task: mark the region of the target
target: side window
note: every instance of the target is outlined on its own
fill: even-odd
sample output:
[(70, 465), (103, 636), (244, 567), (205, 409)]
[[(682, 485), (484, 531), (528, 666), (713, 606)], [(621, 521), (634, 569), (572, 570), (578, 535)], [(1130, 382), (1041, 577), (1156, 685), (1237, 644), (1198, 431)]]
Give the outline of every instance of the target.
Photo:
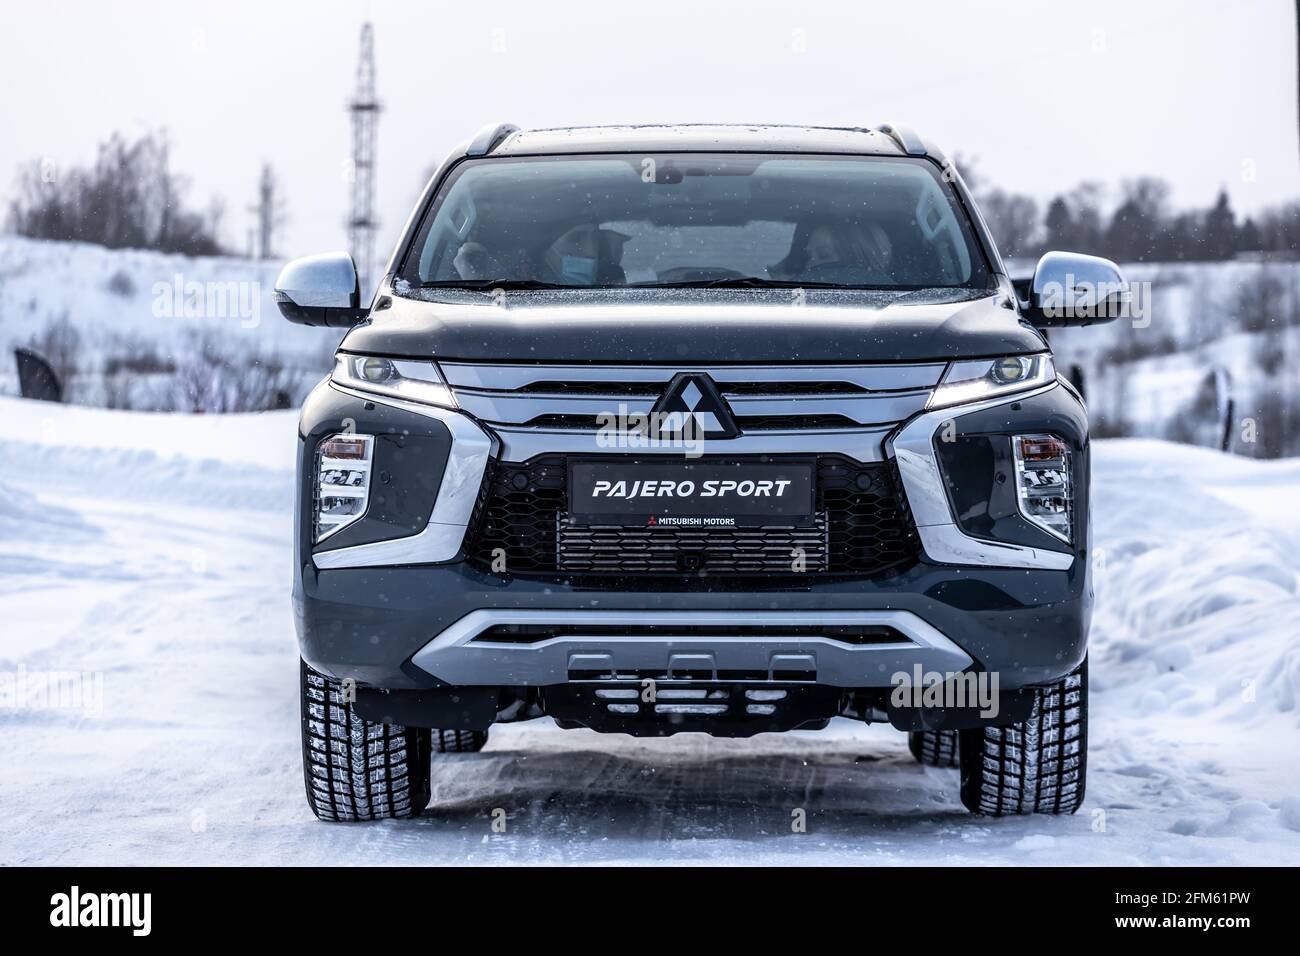
[(922, 189), (914, 214), (917, 226), (931, 254), (940, 266), (943, 280), (947, 282), (963, 282), (971, 275), (971, 262), (969, 252), (960, 227), (953, 214), (951, 206), (938, 192), (938, 188), (931, 182)]
[(470, 189), (464, 189), (439, 211), (421, 253), (419, 264), (419, 278), (424, 281), (451, 276), (451, 261), (471, 234), (477, 219), (477, 212)]

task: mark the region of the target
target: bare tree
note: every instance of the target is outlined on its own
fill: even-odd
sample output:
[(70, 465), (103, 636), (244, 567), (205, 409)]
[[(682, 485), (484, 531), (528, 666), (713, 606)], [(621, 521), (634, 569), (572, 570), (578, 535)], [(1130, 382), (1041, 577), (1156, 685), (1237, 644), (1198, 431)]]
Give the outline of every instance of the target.
[(1029, 196), (1006, 192), (1000, 189), (994, 189), (978, 197), (980, 206), (1002, 253), (1010, 256), (1029, 257), (1039, 250), (1039, 215), (1038, 204)]
[(113, 248), (146, 248), (192, 255), (221, 254), (219, 242), (207, 229), (202, 215), (184, 208), (183, 197), (187, 184), (184, 178), (170, 169), (170, 146), (164, 132), (155, 132), (131, 141), (116, 133), (100, 145), (92, 166), (58, 171), (37, 160), (20, 169), (16, 197), (11, 201), (8, 216), (10, 228), (17, 234), (34, 238), (91, 242)]

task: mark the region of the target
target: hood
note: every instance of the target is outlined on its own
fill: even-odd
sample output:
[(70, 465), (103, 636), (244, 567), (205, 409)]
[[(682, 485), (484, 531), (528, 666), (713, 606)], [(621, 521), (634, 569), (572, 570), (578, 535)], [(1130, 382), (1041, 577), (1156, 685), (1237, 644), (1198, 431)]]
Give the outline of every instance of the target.
[(621, 290), (531, 291), (490, 294), (476, 291), (425, 290), (401, 296), (383, 295), (369, 320), (347, 332), (341, 350), (392, 357), (471, 361), (583, 363), (665, 363), (900, 362), (1019, 354), (1045, 350), (1047, 340), (1006, 305), (1002, 294), (980, 290), (940, 290), (891, 292), (809, 290), (796, 302), (789, 290)]

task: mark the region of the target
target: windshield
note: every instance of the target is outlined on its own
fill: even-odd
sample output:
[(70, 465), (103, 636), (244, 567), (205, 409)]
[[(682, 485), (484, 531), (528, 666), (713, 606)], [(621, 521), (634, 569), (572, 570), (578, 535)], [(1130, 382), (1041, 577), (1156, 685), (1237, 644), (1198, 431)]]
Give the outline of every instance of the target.
[(801, 156), (786, 154), (666, 154), (654, 155), (600, 155), (485, 159), (460, 164), (427, 211), (399, 277), (416, 286), (638, 287), (707, 285), (836, 287), (877, 289), (988, 288), (989, 271), (951, 190), (930, 162), (908, 158)]

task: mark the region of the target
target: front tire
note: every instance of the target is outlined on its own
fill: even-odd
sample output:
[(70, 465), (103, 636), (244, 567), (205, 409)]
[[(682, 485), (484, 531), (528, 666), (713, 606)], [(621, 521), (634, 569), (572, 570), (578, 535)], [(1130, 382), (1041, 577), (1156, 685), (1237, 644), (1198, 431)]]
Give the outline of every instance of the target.
[(1087, 726), (1088, 676), (1086, 659), (1076, 670), (1049, 687), (1037, 689), (1029, 719), (1006, 727), (988, 727), (959, 731), (962, 803), (972, 812), (996, 816), (1034, 813), (1073, 814), (1082, 803), (1085, 791), (1087, 762)]
[(923, 765), (942, 768), (958, 767), (958, 731), (941, 731), (917, 731), (909, 732), (909, 749), (917, 761)]
[(334, 822), (360, 821), (419, 816), (430, 800), (431, 731), (368, 721), (356, 714), (351, 703), (345, 702), (343, 684), (301, 663), (301, 719), (304, 777), (308, 802), (318, 819)]

